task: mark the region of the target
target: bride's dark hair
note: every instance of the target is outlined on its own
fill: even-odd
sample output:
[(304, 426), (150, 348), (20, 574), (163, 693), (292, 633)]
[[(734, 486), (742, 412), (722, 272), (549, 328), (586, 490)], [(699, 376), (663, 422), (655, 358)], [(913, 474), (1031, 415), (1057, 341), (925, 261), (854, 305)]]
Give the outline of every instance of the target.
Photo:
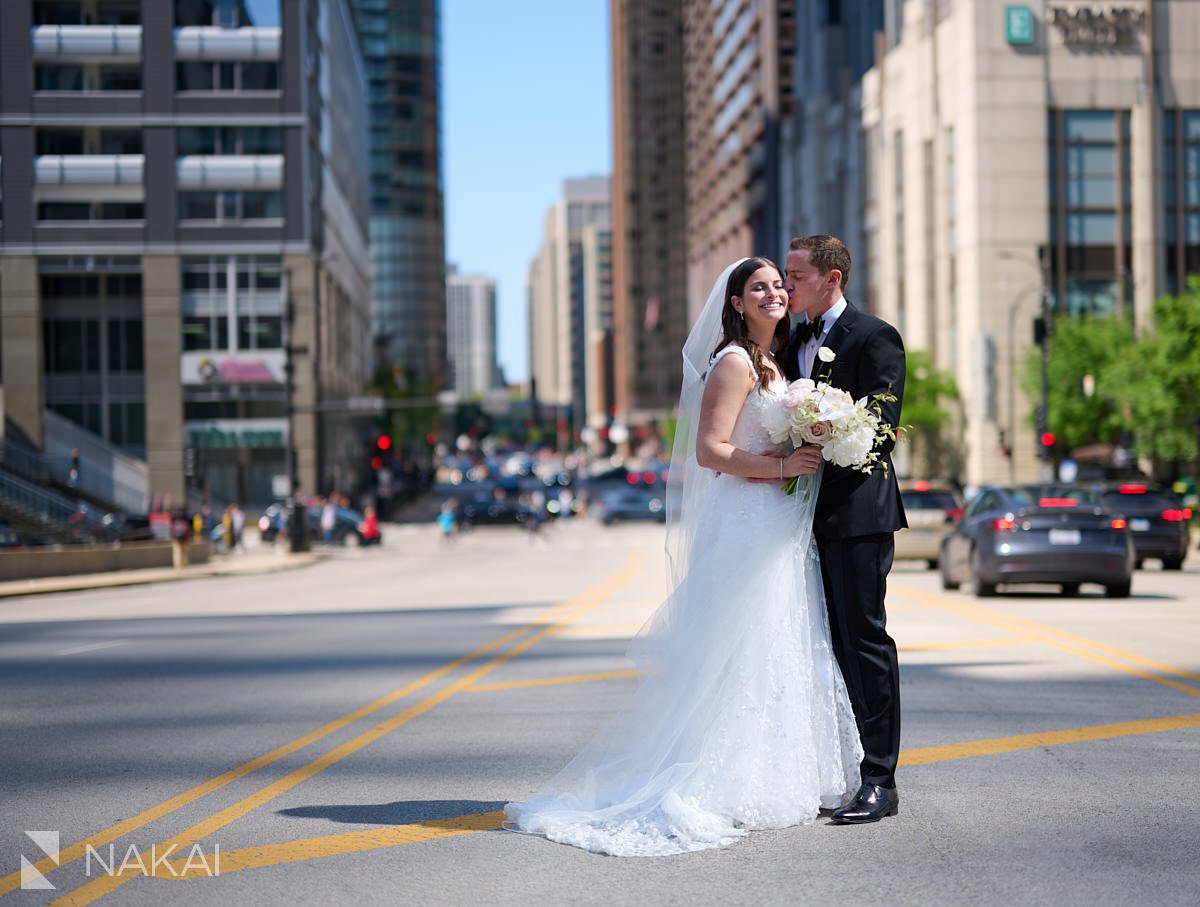
[(732, 306), (733, 296), (743, 296), (746, 285), (752, 275), (761, 268), (768, 267), (776, 271), (782, 279), (782, 272), (776, 263), (765, 257), (755, 256), (745, 260), (732, 271), (727, 282), (721, 318), (722, 328), (722, 338), (714, 350), (713, 355), (732, 343), (740, 344), (750, 355), (761, 386), (766, 391), (776, 374), (767, 363), (766, 355), (782, 349), (790, 337), (790, 319), (785, 317), (777, 324), (770, 349), (765, 351), (749, 336), (745, 320)]

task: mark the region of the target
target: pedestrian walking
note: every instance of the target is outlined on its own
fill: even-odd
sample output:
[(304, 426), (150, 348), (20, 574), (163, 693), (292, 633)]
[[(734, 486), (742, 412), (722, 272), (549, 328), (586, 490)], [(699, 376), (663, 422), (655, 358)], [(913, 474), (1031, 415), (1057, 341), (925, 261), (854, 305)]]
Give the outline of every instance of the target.
[(444, 545), (450, 546), (454, 544), (457, 527), (457, 521), (453, 502), (447, 501), (442, 506), (436, 520)]

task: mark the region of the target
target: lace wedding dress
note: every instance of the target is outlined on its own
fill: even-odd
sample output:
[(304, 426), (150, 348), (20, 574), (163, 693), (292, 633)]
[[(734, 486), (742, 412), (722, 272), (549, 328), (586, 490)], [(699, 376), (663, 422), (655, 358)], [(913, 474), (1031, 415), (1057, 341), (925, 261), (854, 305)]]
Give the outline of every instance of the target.
[[(862, 751), (846, 690), (832, 650), (816, 549), (811, 533), (813, 503), (783, 494), (777, 484), (755, 484), (729, 474), (711, 478), (699, 507), (685, 575), (633, 641), (627, 654), (643, 672), (632, 700), (534, 799), (506, 805), (507, 827), (592, 851), (621, 856), (658, 856), (725, 846), (752, 829), (782, 828), (814, 820), (820, 807), (835, 808), (858, 788)], [(730, 441), (737, 447), (761, 454), (775, 449), (763, 427), (763, 413), (787, 387), (781, 380), (765, 392), (757, 385), (746, 399)], [(750, 356), (738, 346), (729, 346), (719, 354)]]

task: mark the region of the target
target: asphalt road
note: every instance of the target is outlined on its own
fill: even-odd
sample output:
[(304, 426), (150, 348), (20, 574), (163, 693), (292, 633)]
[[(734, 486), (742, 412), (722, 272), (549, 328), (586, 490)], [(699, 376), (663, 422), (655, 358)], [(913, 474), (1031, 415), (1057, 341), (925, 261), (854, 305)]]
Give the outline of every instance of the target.
[[(899, 563), (889, 590), (890, 622), (901, 649), (904, 720), (900, 816), (866, 828), (813, 825), (752, 835), (727, 849), (660, 859), (613, 859), (498, 830), (497, 809), (536, 790), (619, 706), (635, 684), (623, 655), (628, 639), (663, 595), (661, 526), (600, 527), (583, 521), (549, 528), (533, 541), (519, 530), (478, 530), (445, 548), (430, 527), (392, 527), (383, 550), (346, 549), (325, 561), (295, 571), (12, 599), (0, 604), (0, 895), (13, 903), (166, 904), (462, 904), (761, 903), (1194, 904), (1200, 901), (1200, 787), (1194, 778), (1200, 739), (1200, 565), (1194, 556), (1184, 573), (1140, 572), (1129, 600), (1105, 600), (1097, 586), (1074, 599), (1035, 590), (986, 600), (940, 591), (934, 572)], [(18, 890), (22, 855), (43, 871), (52, 890)], [(54, 838), (25, 832), (58, 832), (57, 865), (43, 854)]]

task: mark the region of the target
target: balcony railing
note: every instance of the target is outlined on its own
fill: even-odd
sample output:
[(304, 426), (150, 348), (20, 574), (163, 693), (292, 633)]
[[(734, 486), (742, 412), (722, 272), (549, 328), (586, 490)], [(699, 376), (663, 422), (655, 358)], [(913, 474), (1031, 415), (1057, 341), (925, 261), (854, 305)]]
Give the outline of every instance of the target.
[(194, 189), (247, 189), (268, 190), (281, 188), (283, 184), (284, 155), (192, 155), (176, 158), (177, 186), (180, 190)]
[(247, 27), (231, 29), (215, 27), (187, 27), (175, 29), (174, 38), (176, 59), (192, 61), (272, 61), (280, 58), (281, 29), (277, 27)]
[(35, 182), (39, 185), (112, 185), (141, 184), (143, 180), (144, 155), (138, 154), (123, 155), (42, 155), (35, 158)]
[(70, 62), (87, 61), (135, 62), (141, 59), (142, 29), (140, 25), (115, 26), (109, 25), (44, 25), (31, 28), (32, 53), (35, 60), (52, 60), (58, 62)]

